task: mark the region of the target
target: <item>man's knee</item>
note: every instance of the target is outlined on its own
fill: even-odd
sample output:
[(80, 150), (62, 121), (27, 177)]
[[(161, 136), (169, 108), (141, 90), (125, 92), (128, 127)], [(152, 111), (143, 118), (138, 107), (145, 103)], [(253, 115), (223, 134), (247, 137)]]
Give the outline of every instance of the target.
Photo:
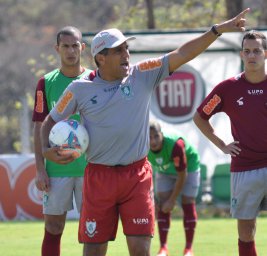
[(255, 236), (256, 230), (256, 220), (238, 220), (238, 227), (239, 239), (244, 242), (248, 242), (253, 241)]
[(134, 237), (136, 236), (130, 237), (132, 236), (127, 236), (127, 242), (130, 255), (137, 256), (149, 256), (150, 254), (150, 250), (151, 238), (146, 236)]
[(94, 244), (85, 243), (83, 249), (83, 256), (88, 256), (92, 255), (97, 256), (105, 256), (107, 251), (108, 243)]

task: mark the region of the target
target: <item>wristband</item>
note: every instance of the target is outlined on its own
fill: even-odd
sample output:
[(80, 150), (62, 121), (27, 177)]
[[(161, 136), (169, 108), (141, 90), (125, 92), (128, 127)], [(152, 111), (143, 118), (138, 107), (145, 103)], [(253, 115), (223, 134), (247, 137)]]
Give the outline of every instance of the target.
[(219, 33), (216, 28), (217, 28), (217, 25), (216, 24), (212, 26), (211, 29), (211, 30), (215, 36), (216, 35), (218, 37), (222, 35), (222, 34)]

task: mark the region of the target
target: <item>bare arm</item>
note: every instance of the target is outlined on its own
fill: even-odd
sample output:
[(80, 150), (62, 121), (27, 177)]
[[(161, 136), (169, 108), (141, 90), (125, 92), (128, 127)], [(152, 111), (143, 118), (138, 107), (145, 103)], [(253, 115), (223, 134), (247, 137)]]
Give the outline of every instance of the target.
[(71, 162), (76, 158), (74, 158), (71, 153), (70, 155), (62, 154), (62, 149), (58, 147), (55, 147), (51, 148), (49, 144), (49, 135), (50, 131), (55, 124), (55, 122), (50, 115), (48, 115), (42, 124), (41, 129), (41, 141), (42, 151), (43, 157), (44, 157), (49, 160), (55, 162), (59, 164), (66, 164)]
[(36, 164), (36, 174), (35, 183), (38, 190), (47, 192), (49, 189), (50, 183), (49, 185), (49, 180), (45, 167), (44, 159), (42, 153), (42, 148), (41, 144), (40, 133), (42, 122), (34, 122), (34, 148)]
[(201, 117), (197, 111), (194, 116), (193, 120), (196, 125), (205, 136), (215, 145), (226, 154), (229, 154), (234, 157), (234, 156), (238, 155), (241, 150), (237, 145), (239, 143), (238, 141), (234, 141), (226, 146), (225, 142), (216, 135), (213, 128), (210, 123), (209, 120), (206, 120)]
[[(186, 43), (179, 48), (169, 53), (169, 71), (172, 72), (176, 70), (177, 68), (191, 60), (197, 56), (209, 47), (217, 38), (217, 37), (212, 31), (208, 31), (200, 36)], [(235, 17), (234, 18), (224, 22), (217, 25), (216, 30), (221, 34), (225, 32), (240, 32), (245, 31), (245, 16), (249, 10), (249, 7)]]

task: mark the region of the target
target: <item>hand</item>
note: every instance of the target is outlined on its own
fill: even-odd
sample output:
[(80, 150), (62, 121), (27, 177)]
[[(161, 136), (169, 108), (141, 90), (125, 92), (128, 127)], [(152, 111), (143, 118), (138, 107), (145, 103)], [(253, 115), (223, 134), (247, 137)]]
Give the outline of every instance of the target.
[(65, 154), (63, 149), (59, 147), (53, 147), (51, 148), (45, 148), (47, 149), (43, 150), (43, 154), (44, 158), (45, 158), (51, 161), (55, 162), (59, 164), (67, 164), (71, 162), (75, 159), (75, 155), (74, 157), (73, 153)]
[(250, 9), (248, 8), (244, 10), (243, 11), (233, 18), (229, 20), (217, 25), (217, 28), (216, 28), (219, 33), (228, 32), (243, 32), (247, 29), (245, 27), (246, 21), (245, 17), (247, 13), (248, 13)]
[(175, 201), (169, 200), (168, 200), (162, 204), (161, 211), (165, 213), (171, 212), (173, 209), (175, 205)]
[(50, 183), (49, 178), (47, 174), (46, 170), (37, 170), (37, 172), (35, 180), (35, 184), (38, 190), (48, 192), (50, 188)]
[(226, 145), (222, 148), (221, 149), (225, 154), (229, 154), (234, 157), (238, 155), (239, 155), (239, 154), (241, 150), (237, 145), (238, 143), (239, 145), (239, 141), (235, 141), (231, 143), (227, 145)]

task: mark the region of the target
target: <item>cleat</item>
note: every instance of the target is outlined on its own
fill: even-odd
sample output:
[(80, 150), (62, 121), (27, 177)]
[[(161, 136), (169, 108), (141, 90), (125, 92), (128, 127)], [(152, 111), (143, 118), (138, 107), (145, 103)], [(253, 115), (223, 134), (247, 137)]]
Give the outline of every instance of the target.
[(182, 255), (187, 256), (194, 256), (192, 249), (185, 249), (184, 252), (184, 254)]
[(159, 252), (158, 252), (157, 256), (168, 256), (168, 249), (164, 247), (160, 248)]

